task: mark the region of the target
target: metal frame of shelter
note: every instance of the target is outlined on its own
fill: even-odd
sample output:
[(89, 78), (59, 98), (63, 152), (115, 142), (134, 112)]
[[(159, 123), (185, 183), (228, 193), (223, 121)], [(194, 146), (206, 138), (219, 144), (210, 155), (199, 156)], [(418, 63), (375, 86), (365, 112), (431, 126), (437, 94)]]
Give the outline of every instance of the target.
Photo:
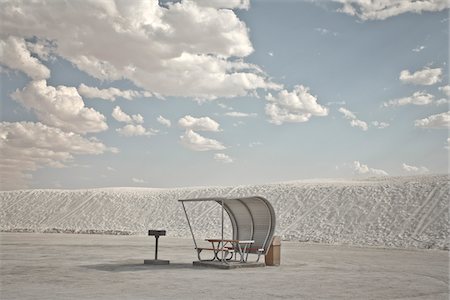
[(200, 252), (205, 248), (199, 248), (196, 241), (189, 217), (186, 210), (185, 202), (198, 202), (213, 201), (222, 206), (221, 215), (221, 242), (222, 262), (224, 262), (224, 212), (227, 212), (232, 225), (233, 236), (233, 240), (249, 240), (254, 241), (246, 251), (246, 255), (251, 254), (258, 254), (257, 262), (262, 254), (266, 255), (273, 238), (276, 222), (274, 209), (268, 200), (262, 197), (256, 196), (251, 197), (235, 198), (224, 198), (220, 197), (214, 198), (205, 198), (183, 199), (178, 200), (182, 204), (197, 253), (200, 261)]

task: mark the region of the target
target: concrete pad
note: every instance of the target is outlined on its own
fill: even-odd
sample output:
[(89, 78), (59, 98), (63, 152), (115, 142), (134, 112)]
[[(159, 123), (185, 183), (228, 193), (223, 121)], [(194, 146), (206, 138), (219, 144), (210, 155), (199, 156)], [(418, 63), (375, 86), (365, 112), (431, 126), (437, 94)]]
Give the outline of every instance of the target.
[(161, 260), (157, 259), (159, 260), (144, 260), (144, 264), (153, 265), (166, 265), (170, 263), (170, 261), (168, 260)]
[(224, 263), (217, 261), (195, 261), (194, 260), (193, 265), (197, 267), (205, 267), (221, 269), (231, 269), (246, 268), (265, 267), (265, 263), (261, 262), (249, 262), (243, 263), (235, 261), (231, 261), (226, 263)]

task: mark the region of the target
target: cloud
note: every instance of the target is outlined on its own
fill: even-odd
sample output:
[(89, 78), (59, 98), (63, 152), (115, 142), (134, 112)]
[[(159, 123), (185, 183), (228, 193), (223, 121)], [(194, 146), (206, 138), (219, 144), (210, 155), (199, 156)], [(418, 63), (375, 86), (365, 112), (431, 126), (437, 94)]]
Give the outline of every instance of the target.
[(114, 101), (119, 97), (121, 97), (125, 99), (130, 100), (137, 97), (150, 97), (153, 95), (149, 92), (143, 92), (132, 90), (121, 90), (113, 87), (105, 89), (99, 89), (96, 87), (91, 87), (81, 84), (78, 89), (79, 94), (87, 98), (97, 98), (105, 100)]
[(437, 83), (441, 81), (442, 69), (438, 68), (431, 69), (427, 67), (422, 70), (417, 71), (411, 74), (409, 70), (405, 70), (401, 71), (399, 78), (402, 83), (406, 83), (418, 85), (432, 85)]
[[(129, 80), (142, 89), (165, 96), (190, 97), (200, 99), (215, 99), (219, 97), (231, 97), (252, 94), (258, 89), (267, 89), (280, 88), (280, 85), (271, 82), (258, 66), (245, 62), (244, 58), (253, 52), (247, 27), (232, 10), (200, 6), (192, 1), (184, 1), (159, 5), (157, 0), (141, 1), (81, 1), (74, 5), (67, 1), (47, 2), (21, 0), (0, 3), (0, 18), (2, 22), (0, 33), (3, 36), (15, 35), (21, 38), (28, 37), (51, 41), (54, 45), (52, 55), (67, 60), (80, 70), (100, 80)], [(247, 1), (215, 1), (214, 4), (225, 3), (227, 7), (234, 6), (241, 2), (243, 7)]]
[(104, 131), (108, 128), (105, 117), (100, 113), (91, 108), (85, 107), (83, 100), (74, 87), (59, 86), (57, 87), (47, 86), (46, 80), (40, 80), (36, 81), (32, 81), (22, 90), (17, 90), (10, 96), (26, 108), (32, 110), (36, 115), (39, 121), (47, 125), (56, 127), (69, 132), (83, 133)]
[(146, 182), (142, 179), (136, 178), (132, 178), (132, 181), (135, 183), (143, 183)]
[(356, 115), (352, 112), (342, 107), (338, 109), (339, 112), (343, 114), (345, 119), (350, 120), (350, 123), (351, 127), (356, 127), (360, 128), (364, 131), (368, 131), (368, 127), (367, 123), (361, 120), (357, 119)]
[(419, 173), (426, 173), (430, 171), (425, 167), (418, 167), (410, 165), (408, 165), (405, 163), (402, 164), (402, 169), (406, 171), (406, 172)]
[(35, 80), (46, 79), (50, 77), (50, 70), (45, 66), (36, 58), (31, 56), (31, 54), (24, 39), (19, 37), (9, 36), (4, 40), (0, 40), (0, 64), (2, 64), (13, 70), (18, 70), (23, 72), (31, 78)]
[(189, 129), (190, 130), (186, 130), (185, 134), (180, 137), (182, 145), (191, 150), (196, 151), (204, 151), (219, 150), (223, 150), (227, 148), (224, 145), (218, 141), (213, 139), (208, 139)]
[(379, 129), (383, 129), (388, 127), (391, 125), (388, 123), (384, 122), (372, 121), (371, 124), (375, 127)]
[(119, 135), (127, 137), (136, 136), (149, 136), (154, 135), (159, 132), (158, 131), (153, 129), (147, 129), (145, 128), (141, 125), (128, 124), (123, 127), (115, 130), (119, 133)]
[(194, 0), (199, 6), (203, 6), (217, 8), (236, 9), (244, 9), (248, 10), (250, 6), (250, 0)]
[(450, 138), (447, 138), (446, 143), (446, 145), (444, 147), (445, 149), (450, 150)]
[(442, 128), (449, 128), (450, 126), (450, 111), (442, 113), (433, 115), (432, 115), (423, 119), (416, 120), (413, 124), (417, 127), (424, 128), (433, 128), (437, 129)]
[(188, 115), (178, 120), (178, 124), (179, 126), (185, 129), (189, 129), (199, 131), (209, 131), (216, 132), (220, 131), (219, 127), (220, 127), (219, 123), (208, 117), (206, 117), (196, 118), (189, 115)]
[(450, 85), (444, 85), (446, 86), (439, 87), (439, 90), (443, 93), (448, 97), (450, 97)]
[(227, 155), (222, 153), (218, 153), (214, 154), (214, 159), (217, 161), (224, 163), (232, 163), (233, 161), (233, 159)]
[(228, 112), (224, 114), (227, 116), (240, 118), (249, 117), (255, 117), (258, 115), (255, 113), (247, 113), (232, 111), (233, 112)]
[(26, 188), (32, 172), (45, 166), (57, 168), (65, 167), (70, 162), (74, 159), (74, 155), (98, 155), (108, 151), (115, 153), (119, 151), (115, 148), (109, 148), (95, 138), (86, 138), (76, 133), (63, 131), (58, 128), (50, 127), (41, 123), (25, 122), (0, 122), (0, 151), (2, 155), (0, 157), (0, 185), (2, 189), (7, 189)]
[(142, 124), (144, 121), (143, 116), (139, 114), (133, 115), (131, 116), (123, 112), (119, 106), (116, 106), (113, 110), (112, 114), (113, 118), (119, 122), (130, 123), (137, 123)]
[(426, 48), (426, 47), (422, 45), (417, 47), (411, 50), (414, 52), (420, 52)]
[(449, 2), (445, 0), (423, 0), (419, 1), (411, 0), (378, 0), (374, 1), (358, 0), (333, 0), (343, 5), (336, 11), (360, 18), (362, 20), (382, 20), (405, 13), (415, 13), (419, 14), (426, 11), (442, 11), (450, 6)]
[(317, 103), (317, 97), (310, 94), (308, 88), (301, 85), (296, 85), (291, 93), (286, 90), (280, 91), (275, 97), (270, 93), (265, 97), (269, 102), (265, 108), (266, 115), (269, 117), (269, 122), (278, 125), (288, 122), (307, 122), (313, 116), (324, 116), (328, 115), (328, 109)]
[(408, 105), (412, 104), (413, 105), (427, 105), (432, 103), (434, 99), (434, 96), (430, 94), (423, 91), (420, 91), (413, 93), (413, 95), (408, 97), (401, 98), (388, 101), (383, 103), (383, 107), (394, 107)]
[(163, 125), (167, 127), (171, 127), (171, 121), (165, 118), (160, 115), (157, 119), (157, 123), (158, 122)]
[(353, 164), (353, 169), (356, 174), (363, 175), (367, 175), (384, 176), (388, 176), (388, 174), (386, 171), (379, 169), (370, 168), (366, 165), (363, 164), (358, 161), (354, 161)]
[(338, 34), (339, 33), (335, 32), (329, 30), (325, 28), (322, 28), (318, 27), (320, 28), (315, 28), (315, 31), (319, 32), (322, 35), (330, 35), (337, 36)]

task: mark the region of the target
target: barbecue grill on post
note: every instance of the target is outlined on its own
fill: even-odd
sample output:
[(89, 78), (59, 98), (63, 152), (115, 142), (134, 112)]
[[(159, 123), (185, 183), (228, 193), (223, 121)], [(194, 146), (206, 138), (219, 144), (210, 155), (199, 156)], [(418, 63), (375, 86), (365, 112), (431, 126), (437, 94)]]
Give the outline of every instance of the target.
[(154, 236), (155, 238), (155, 259), (153, 260), (144, 260), (144, 264), (162, 265), (169, 264), (169, 260), (159, 260), (158, 257), (158, 241), (160, 236), (165, 236), (166, 234), (166, 230), (149, 230), (148, 233), (149, 236)]

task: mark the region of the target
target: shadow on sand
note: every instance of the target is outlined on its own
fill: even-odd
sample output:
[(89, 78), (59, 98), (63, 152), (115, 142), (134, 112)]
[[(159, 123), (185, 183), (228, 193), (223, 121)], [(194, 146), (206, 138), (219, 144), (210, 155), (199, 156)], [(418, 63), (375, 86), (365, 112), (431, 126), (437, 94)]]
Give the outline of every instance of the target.
[(192, 263), (171, 263), (167, 265), (154, 265), (144, 264), (143, 261), (123, 261), (121, 262), (115, 262), (103, 264), (87, 265), (81, 267), (102, 271), (111, 272), (123, 272), (142, 271), (146, 271), (153, 270), (151, 271), (162, 270), (187, 269), (195, 268)]

